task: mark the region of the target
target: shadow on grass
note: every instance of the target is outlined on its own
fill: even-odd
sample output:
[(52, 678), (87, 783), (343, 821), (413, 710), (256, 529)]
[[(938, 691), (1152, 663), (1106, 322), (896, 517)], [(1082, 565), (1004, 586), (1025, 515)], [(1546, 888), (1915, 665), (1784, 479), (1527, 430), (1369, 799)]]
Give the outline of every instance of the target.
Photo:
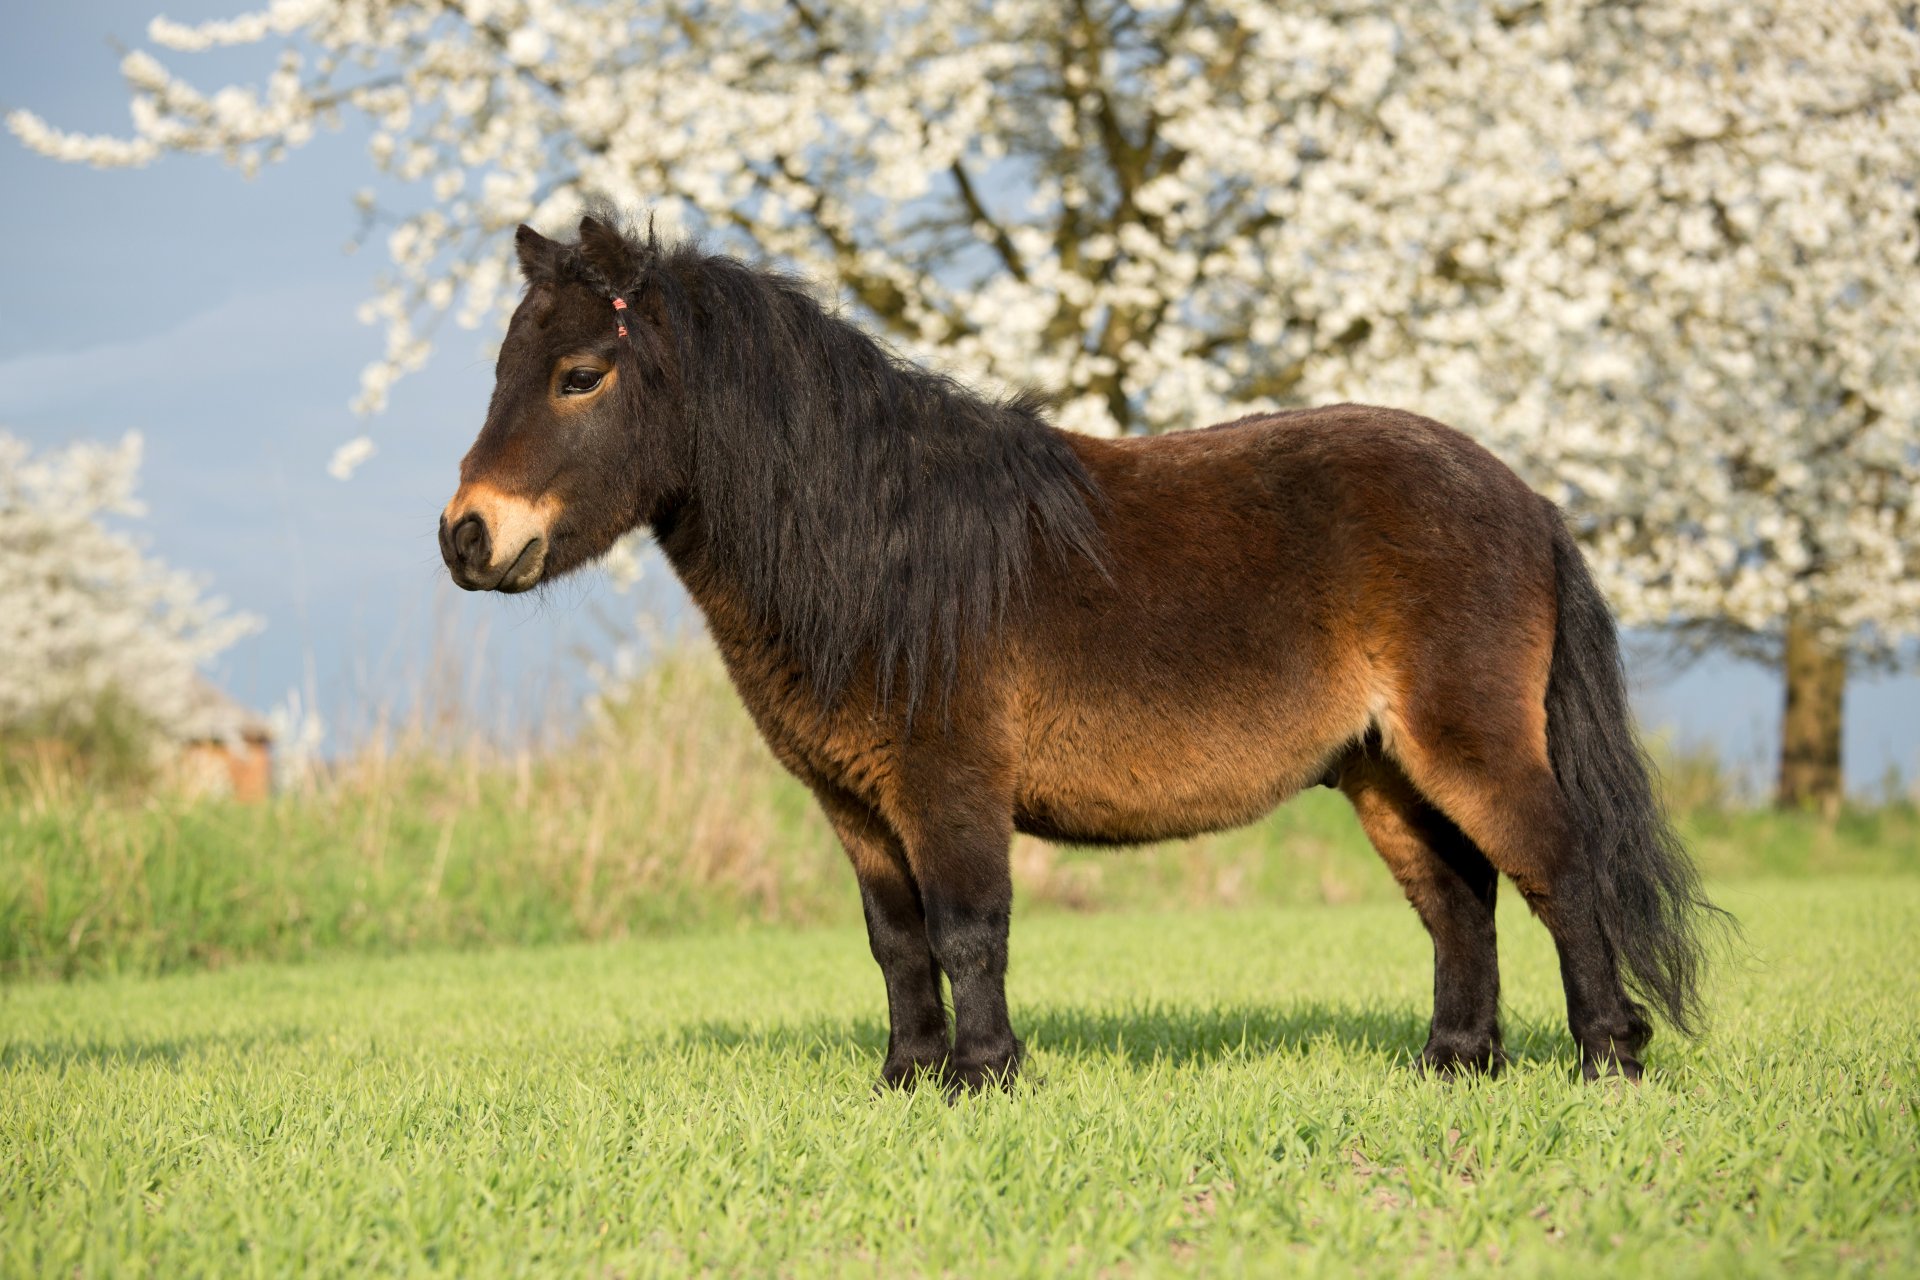
[(37, 1041), (19, 1041), (0, 1045), (0, 1069), (65, 1069), (77, 1066), (126, 1066), (152, 1064), (176, 1065), (184, 1061), (216, 1054), (242, 1054), (277, 1046), (296, 1044), (308, 1038), (305, 1031), (289, 1028), (274, 1032), (233, 1035), (206, 1034), (135, 1041), (110, 1041), (95, 1039), (60, 1039)]
[(1301, 1052), (1313, 1045), (1328, 1044), (1359, 1054), (1382, 1052), (1398, 1058), (1417, 1053), (1426, 1040), (1427, 1017), (1415, 1010), (1308, 1001), (1285, 1005), (1243, 1004), (1201, 1008), (1146, 1004), (1114, 1008), (1046, 1007), (1029, 1012), (1023, 1029), (1030, 1046), (1073, 1056), (1118, 1056), (1137, 1063), (1203, 1064), (1226, 1058)]
[[(1427, 1012), (1410, 1007), (1354, 1006), (1308, 1001), (1285, 1005), (1243, 1004), (1200, 1008), (1158, 1004), (1097, 1008), (1051, 1005), (1014, 1010), (1014, 1027), (1031, 1049), (1072, 1057), (1119, 1057), (1133, 1064), (1202, 1065), (1226, 1059), (1299, 1053), (1326, 1045), (1356, 1057), (1381, 1054), (1397, 1062), (1411, 1062), (1425, 1044), (1428, 1026)], [(875, 1019), (863, 1018), (850, 1021), (821, 1020), (773, 1026), (712, 1020), (685, 1027), (667, 1043), (647, 1045), (642, 1053), (700, 1047), (751, 1050), (824, 1060), (855, 1051), (880, 1056), (886, 1048), (886, 1027)], [(1508, 1026), (1507, 1051), (1513, 1063), (1557, 1059), (1564, 1047), (1550, 1029), (1519, 1023)]]

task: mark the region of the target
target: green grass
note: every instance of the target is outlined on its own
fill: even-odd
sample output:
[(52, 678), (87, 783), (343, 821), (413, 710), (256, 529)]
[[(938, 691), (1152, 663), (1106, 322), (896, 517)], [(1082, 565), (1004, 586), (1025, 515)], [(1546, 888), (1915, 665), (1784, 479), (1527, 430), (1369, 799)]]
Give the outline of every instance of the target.
[(1029, 914), (1016, 925), (1012, 1001), (1032, 1050), (1030, 1084), (949, 1107), (933, 1094), (871, 1096), (881, 1046), (880, 985), (857, 929), (766, 929), (597, 945), (325, 961), (0, 989), (0, 1271), (14, 1275), (379, 1274), (492, 1275), (1208, 1273), (1425, 1274), (1441, 1269), (1582, 1275), (1909, 1273), (1920, 1264), (1920, 1045), (1915, 1036), (1920, 879), (1722, 882), (1717, 895), (1744, 919), (1750, 954), (1716, 979), (1714, 1029), (1700, 1042), (1657, 1039), (1642, 1088), (1577, 1084), (1544, 931), (1509, 904), (1502, 917), (1512, 1071), (1499, 1081), (1445, 1085), (1406, 1071), (1428, 1011), (1428, 944), (1406, 907), (1386, 903), (1139, 915)]

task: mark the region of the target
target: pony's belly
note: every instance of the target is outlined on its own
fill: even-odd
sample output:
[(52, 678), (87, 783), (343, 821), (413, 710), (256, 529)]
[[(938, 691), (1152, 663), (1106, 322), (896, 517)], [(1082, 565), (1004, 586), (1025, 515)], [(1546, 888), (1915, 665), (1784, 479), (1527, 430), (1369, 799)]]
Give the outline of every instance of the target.
[(1014, 827), (1023, 833), (1063, 843), (1094, 845), (1129, 845), (1184, 838), (1245, 825), (1261, 817), (1299, 788), (1282, 785), (1257, 795), (1232, 797), (1206, 796), (1197, 803), (1143, 806), (1124, 798), (1079, 796), (1068, 799), (1039, 796), (1016, 807)]
[(1287, 743), (1282, 736), (1263, 732), (1203, 735), (1130, 735), (1123, 744), (1047, 741), (1029, 754), (1016, 798), (1015, 827), (1026, 833), (1071, 843), (1126, 844), (1181, 838), (1253, 822), (1298, 791), (1320, 781), (1341, 740)]

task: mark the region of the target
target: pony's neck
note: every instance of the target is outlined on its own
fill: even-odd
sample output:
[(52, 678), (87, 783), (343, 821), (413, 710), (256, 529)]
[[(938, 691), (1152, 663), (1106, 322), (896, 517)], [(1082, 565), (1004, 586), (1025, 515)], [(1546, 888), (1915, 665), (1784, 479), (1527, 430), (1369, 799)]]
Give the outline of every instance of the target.
[(713, 546), (714, 524), (707, 518), (697, 498), (689, 497), (673, 505), (651, 523), (655, 539), (671, 569), (710, 623), (714, 621), (716, 612), (732, 613), (746, 600), (743, 585), (726, 569), (727, 557)]
[(669, 565), (700, 612), (710, 634), (731, 669), (751, 654), (777, 665), (798, 668), (810, 676), (802, 657), (781, 642), (778, 626), (755, 614), (743, 584), (726, 568), (727, 556), (715, 553), (711, 526), (695, 499), (688, 499), (652, 523), (656, 541)]
[(696, 499), (690, 497), (665, 505), (649, 522), (657, 544), (675, 573), (685, 583), (688, 572), (701, 572), (711, 558), (708, 554), (708, 524), (700, 510)]

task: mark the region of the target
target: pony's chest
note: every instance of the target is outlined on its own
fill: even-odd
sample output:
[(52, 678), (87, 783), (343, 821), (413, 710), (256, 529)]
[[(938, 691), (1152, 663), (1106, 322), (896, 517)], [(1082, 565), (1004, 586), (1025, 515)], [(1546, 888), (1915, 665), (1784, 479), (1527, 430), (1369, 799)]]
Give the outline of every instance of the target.
[(721, 652), (740, 698), (775, 757), (791, 772), (811, 786), (827, 783), (874, 804), (891, 781), (896, 768), (885, 727), (847, 698), (846, 705), (829, 710), (815, 696), (805, 672), (768, 646), (733, 642), (716, 634)]
[(894, 766), (885, 729), (857, 699), (848, 698), (828, 709), (814, 693), (810, 675), (769, 628), (757, 622), (738, 593), (715, 575), (699, 553), (697, 531), (662, 540), (663, 545), (702, 614), (738, 695), (777, 760), (809, 787), (833, 786), (874, 804), (893, 778)]

